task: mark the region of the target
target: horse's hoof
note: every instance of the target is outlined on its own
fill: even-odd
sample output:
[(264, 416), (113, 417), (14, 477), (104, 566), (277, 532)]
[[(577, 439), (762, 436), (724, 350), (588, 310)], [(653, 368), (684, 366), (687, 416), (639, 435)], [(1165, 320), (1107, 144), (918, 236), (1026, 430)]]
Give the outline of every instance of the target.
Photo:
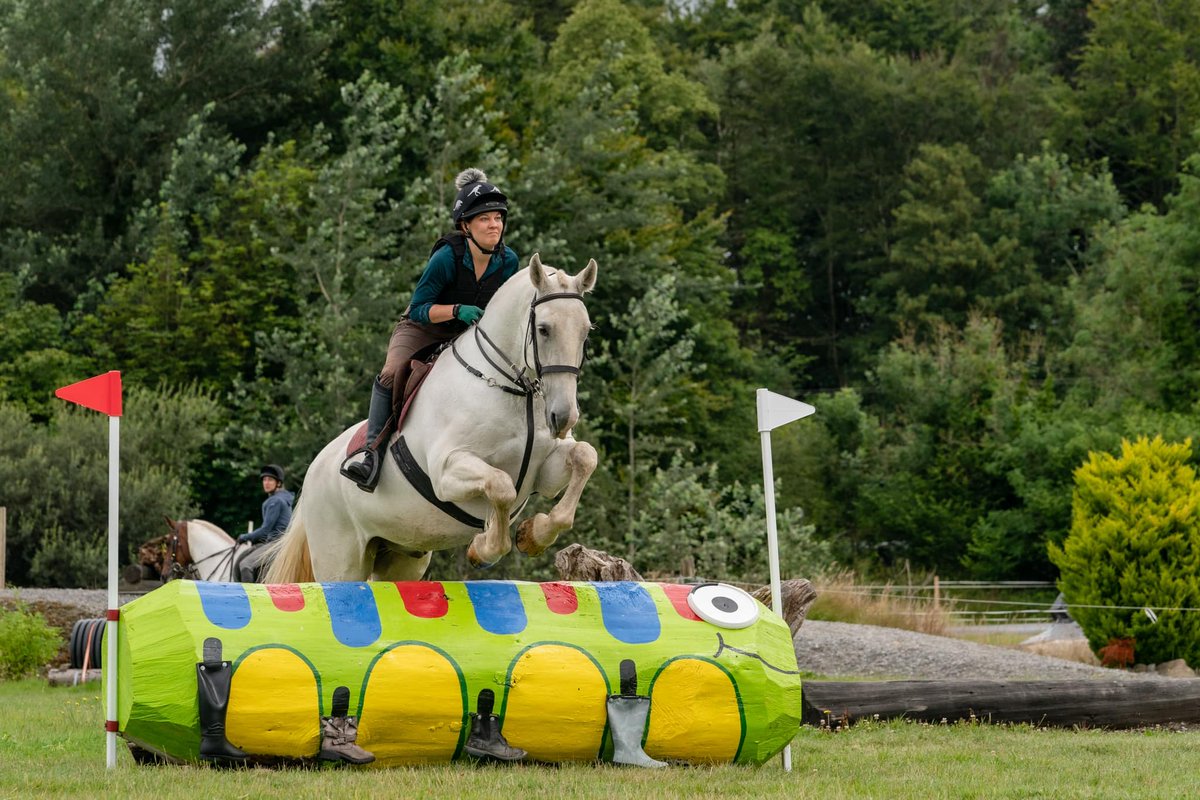
[(525, 519), (518, 527), (516, 537), (516, 545), (519, 551), (527, 556), (533, 557), (541, 555), (547, 548), (538, 546), (535, 541), (532, 534), (533, 528), (533, 519)]
[(494, 566), (495, 562), (486, 562), (479, 557), (475, 549), (474, 543), (467, 548), (467, 558), (472, 567), (478, 569), (487, 569)]

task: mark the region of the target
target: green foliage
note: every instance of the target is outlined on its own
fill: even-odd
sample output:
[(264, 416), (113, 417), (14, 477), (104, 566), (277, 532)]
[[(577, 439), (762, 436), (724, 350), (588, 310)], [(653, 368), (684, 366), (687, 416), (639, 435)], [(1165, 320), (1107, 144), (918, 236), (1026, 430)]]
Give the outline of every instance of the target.
[(61, 636), (57, 628), (50, 626), (40, 613), (31, 611), (19, 600), (11, 610), (0, 607), (0, 680), (16, 680), (34, 675), (56, 655), (61, 645)]
[(82, 6), (69, 0), (28, 2), (21, 0), (0, 5), (0, 80), (4, 101), (0, 106), (0, 147), (7, 156), (0, 165), (0, 240), (39, 240), (42, 254), (61, 248), (66, 258), (40, 258), (29, 264), (36, 298), (66, 309), (88, 282), (124, 268), (129, 250), (122, 236), (132, 210), (153, 193), (165, 175), (173, 142), (185, 132), (189, 119), (213, 102), (214, 122), (235, 136), (259, 143), (267, 130), (284, 125), (306, 101), (316, 78), (311, 56), (320, 47), (300, 0), (283, 0), (264, 7), (253, 0), (191, 0), (165, 6), (152, 0), (125, 0), (116, 6)]
[(1200, 331), (1194, 323), (1200, 316), (1200, 295), (1195, 291), (1200, 274), (1200, 154), (1189, 158), (1187, 171), (1180, 175), (1180, 191), (1168, 198), (1164, 215), (1145, 209), (1100, 237), (1098, 262), (1074, 285), (1074, 338), (1057, 359), (1062, 370), (1078, 379), (1073, 387), (1083, 401), (1115, 410), (1131, 402), (1181, 413), (1193, 409), (1200, 386)]
[(295, 222), (314, 174), (297, 154), (294, 143), (264, 149), (248, 170), (239, 166), (245, 149), (205, 121), (208, 114), (192, 118), (188, 132), (176, 144), (169, 174), (162, 185), (157, 202), (142, 209), (133, 227), (146, 256), (109, 285), (96, 312), (81, 319), (76, 334), (90, 342), (98, 363), (121, 363), (128, 378), (153, 383), (161, 380), (181, 384), (197, 378), (206, 388), (229, 387), (236, 379), (252, 377), (256, 359), (255, 331), (292, 326), (294, 274), (274, 252), (280, 239), (302, 235)]
[(1194, 46), (1200, 34), (1200, 18), (1191, 0), (1131, 0), (1091, 4), (1087, 13), (1092, 24), (1078, 69), (1079, 101), (1089, 125), (1092, 154), (1109, 160), (1116, 182), (1135, 208), (1143, 202), (1159, 203), (1176, 188), (1177, 171), (1193, 148), (1191, 138), (1200, 120), (1200, 55)]
[[(103, 578), (106, 552), (108, 469), (108, 423), (101, 415), (59, 402), (47, 427), (33, 426), (26, 411), (11, 404), (0, 404), (0, 504), (8, 508), (7, 579), (16, 585), (97, 586)], [(126, 389), (121, 437), (120, 536), (118, 559), (124, 564), (141, 542), (163, 533), (163, 516), (184, 517), (193, 515), (196, 507), (190, 496), (193, 469), (221, 416), (213, 397), (194, 388), (153, 392), (133, 385)]]
[[(667, 468), (656, 470), (646, 492), (655, 502), (643, 505), (635, 524), (639, 562), (671, 576), (682, 575), (765, 584), (769, 580), (765, 504), (761, 485), (725, 484), (718, 477), (716, 465), (691, 465), (677, 453)], [(781, 574), (786, 578), (810, 577), (833, 565), (829, 543), (815, 540), (813, 526), (803, 523), (803, 513), (797, 508), (789, 508), (776, 515)]]
[[(1120, 457), (1094, 451), (1075, 473), (1071, 532), (1061, 547), (1050, 546), (1050, 559), (1061, 569), (1060, 588), (1095, 652), (1114, 639), (1133, 638), (1137, 662), (1155, 664), (1182, 657), (1190, 664), (1200, 663), (1200, 618), (1192, 609), (1200, 607), (1200, 485), (1190, 461), (1191, 439), (1178, 444), (1142, 437), (1134, 442), (1122, 441)], [(1143, 611), (1144, 607), (1156, 612), (1156, 621)]]
[(54, 388), (74, 382), (75, 376), (86, 373), (85, 359), (68, 351), (61, 344), (64, 325), (62, 315), (51, 305), (22, 300), (16, 276), (0, 273), (0, 398), (17, 403), (39, 419), (49, 416)]
[(609, 521), (624, 520), (624, 556), (632, 560), (636, 557), (640, 540), (635, 522), (648, 474), (684, 442), (674, 434), (680, 420), (679, 412), (685, 395), (696, 386), (695, 378), (705, 367), (692, 362), (695, 330), (678, 331), (686, 318), (675, 299), (675, 280), (668, 275), (645, 296), (630, 303), (629, 313), (612, 319), (612, 325), (623, 337), (602, 340), (588, 367), (602, 377), (598, 393), (589, 389), (584, 401), (597, 400), (589, 404), (606, 424), (589, 426), (600, 434), (598, 443), (613, 458), (607, 459), (604, 467), (624, 489), (624, 512), (610, 516)]
[(1004, 324), (1010, 344), (1033, 334), (1063, 340), (1068, 304), (1065, 292), (1069, 278), (1083, 271), (1090, 239), (1124, 217), (1123, 205), (1107, 173), (1091, 174), (1073, 169), (1065, 156), (1047, 151), (1031, 157), (1019, 156), (1012, 165), (988, 177), (980, 160), (961, 144), (946, 148), (926, 146), (906, 168), (903, 201), (896, 210), (890, 266), (876, 284), (878, 307), (891, 313), (899, 327), (916, 323), (929, 327), (945, 321), (960, 327), (972, 310), (999, 318)]

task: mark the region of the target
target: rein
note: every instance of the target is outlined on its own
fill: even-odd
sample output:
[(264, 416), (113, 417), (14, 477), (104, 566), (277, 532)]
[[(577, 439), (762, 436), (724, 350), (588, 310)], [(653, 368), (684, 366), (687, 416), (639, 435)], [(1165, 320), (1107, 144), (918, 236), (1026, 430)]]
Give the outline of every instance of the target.
[[(534, 396), (542, 394), (542, 379), (544, 375), (558, 373), (580, 374), (580, 366), (562, 364), (542, 365), (539, 352), (536, 331), (536, 306), (553, 300), (567, 299), (585, 302), (582, 294), (571, 292), (555, 292), (531, 299), (525, 339), (532, 343), (534, 379), (529, 377), (528, 351), (525, 355), (525, 369), (521, 368), (478, 325), (474, 325), (474, 335), (481, 354), (491, 367), (513, 386), (505, 385), (468, 363), (455, 347), (456, 340), (451, 342), (450, 348), (456, 359), (470, 374), (484, 381), (489, 387), (498, 388), (507, 393), (525, 398), (526, 440), (520, 468), (515, 484), (518, 496), (525, 479), (531, 457), (534, 438)], [(436, 497), (429, 479), (409, 450), (402, 435), (391, 448), (401, 470), (419, 493), (450, 516), (475, 528), (484, 529), (485, 523), (452, 503), (445, 502)], [(507, 367), (497, 363), (489, 353), (485, 342), (501, 361), (509, 363)], [(525, 507), (523, 502), (512, 514), (513, 519)]]
[(185, 578), (201, 580), (198, 566), (217, 556), (222, 556), (214, 568), (214, 574), (225, 566), (227, 562), (231, 564), (236, 548), (236, 543), (227, 549), (217, 551), (196, 561), (191, 554), (186, 520), (181, 520), (177, 528), (170, 536), (169, 564), (165, 566), (162, 577), (164, 581), (172, 579)]

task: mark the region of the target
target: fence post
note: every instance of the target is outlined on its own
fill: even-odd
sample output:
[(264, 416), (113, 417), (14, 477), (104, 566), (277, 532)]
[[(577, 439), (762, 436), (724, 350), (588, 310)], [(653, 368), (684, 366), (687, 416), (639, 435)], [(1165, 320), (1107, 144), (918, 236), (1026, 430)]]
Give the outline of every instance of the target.
[(0, 505), (0, 589), (4, 589), (6, 585), (5, 580), (5, 573), (6, 565), (5, 561), (6, 549), (6, 507)]
[(940, 606), (940, 584), (938, 575), (933, 575), (933, 606), (936, 612)]

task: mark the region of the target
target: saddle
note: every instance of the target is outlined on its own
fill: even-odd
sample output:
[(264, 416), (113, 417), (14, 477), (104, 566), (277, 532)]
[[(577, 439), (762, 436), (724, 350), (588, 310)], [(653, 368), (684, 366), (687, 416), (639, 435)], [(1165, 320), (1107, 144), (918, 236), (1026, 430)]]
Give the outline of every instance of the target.
[[(393, 395), (393, 412), (380, 434), (379, 441), (383, 443), (388, 441), (394, 433), (400, 430), (416, 395), (447, 343), (436, 343), (417, 352), (414, 358), (410, 360), (408, 374), (403, 393), (399, 396)], [(348, 444), (346, 452), (347, 456), (366, 447), (367, 422), (363, 421), (355, 431)]]

